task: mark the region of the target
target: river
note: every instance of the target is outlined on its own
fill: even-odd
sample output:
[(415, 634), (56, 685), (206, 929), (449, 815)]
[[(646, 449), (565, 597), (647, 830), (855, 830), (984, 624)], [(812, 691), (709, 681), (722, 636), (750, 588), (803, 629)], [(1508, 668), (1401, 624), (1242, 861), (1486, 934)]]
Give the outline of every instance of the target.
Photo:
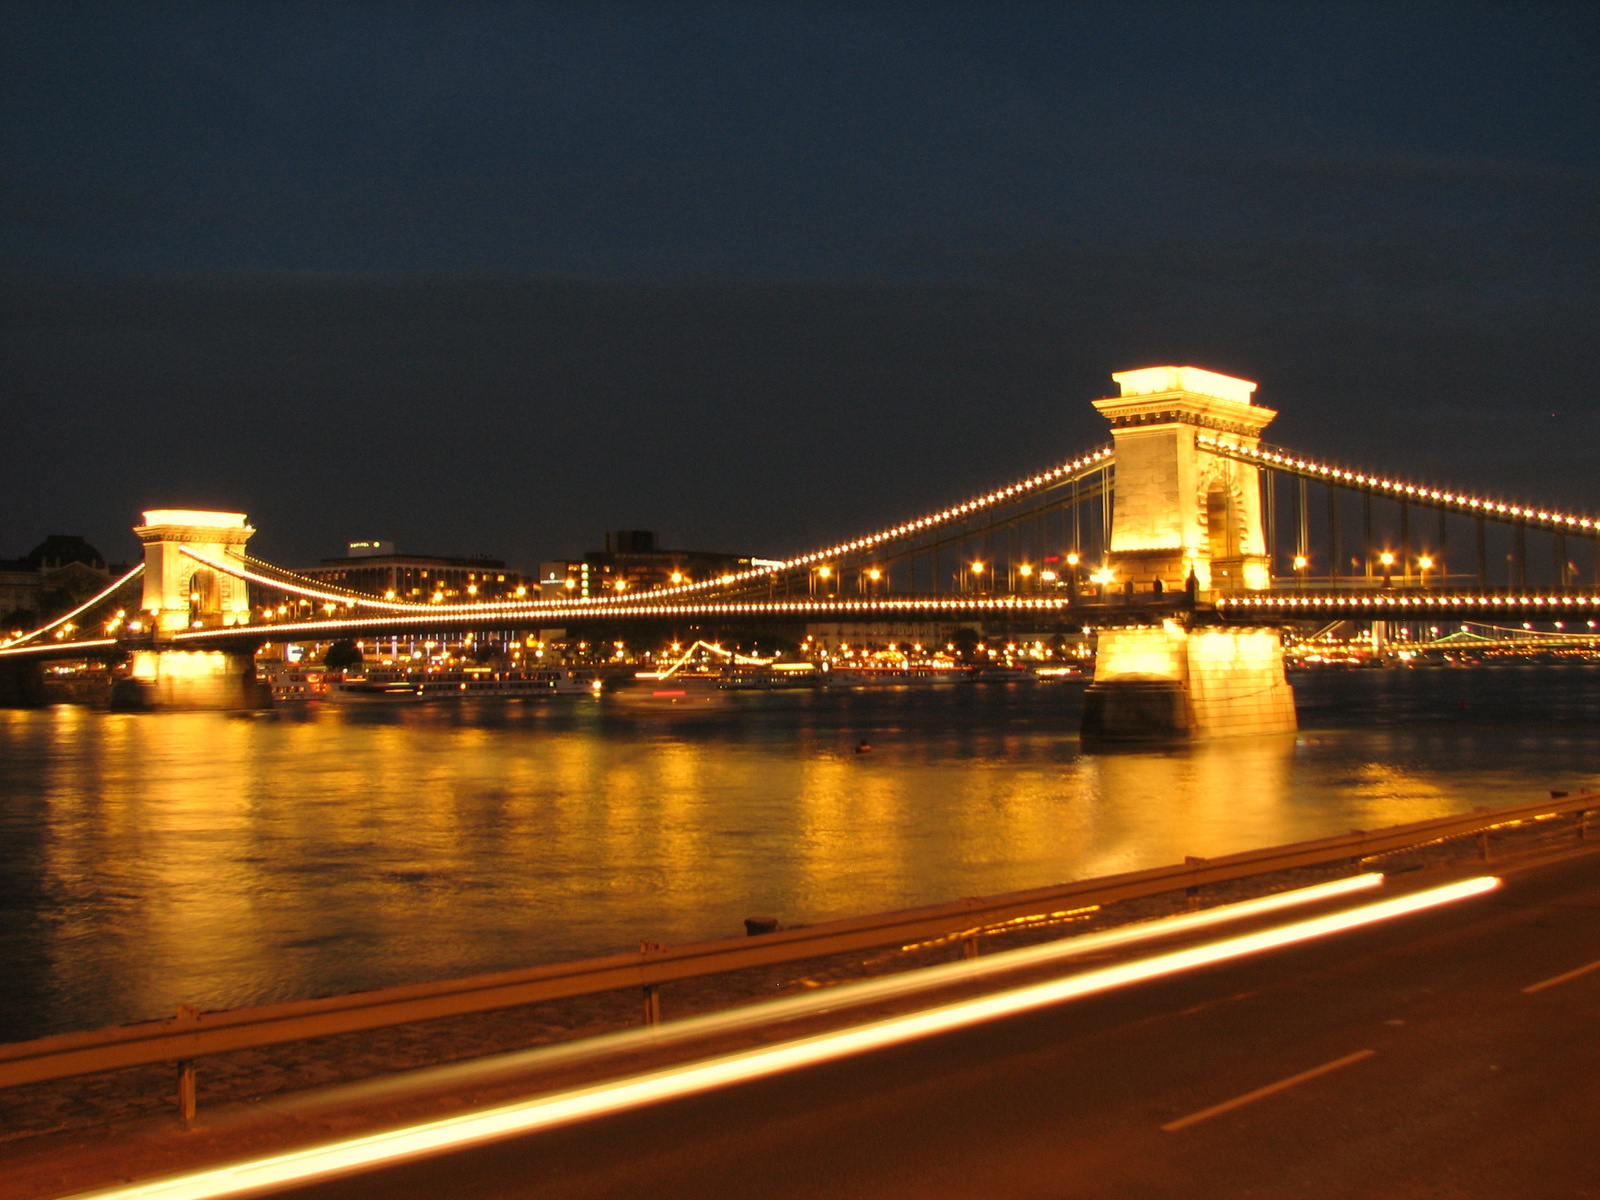
[(424, 980), (741, 932), (744, 916), (771, 915), (788, 924), (1021, 888), (1535, 798), (1600, 784), (1600, 664), (1308, 673), (1294, 679), (1303, 728), (1297, 736), (1228, 740), (1172, 749), (1086, 755), (1076, 737), (1082, 686), (1052, 683), (844, 692), (735, 693), (671, 703), (607, 696), (348, 709), (312, 704), (260, 714), (112, 714), (65, 706), (0, 714), (0, 1042), (167, 1015), (181, 1002), (211, 1009)]

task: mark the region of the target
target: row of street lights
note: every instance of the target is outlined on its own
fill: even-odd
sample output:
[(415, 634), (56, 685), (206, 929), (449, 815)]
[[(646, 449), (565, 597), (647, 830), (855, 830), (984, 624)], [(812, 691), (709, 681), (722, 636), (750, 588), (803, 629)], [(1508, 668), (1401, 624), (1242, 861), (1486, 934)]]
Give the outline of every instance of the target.
[[(1393, 552), (1385, 550), (1378, 555), (1378, 562), (1382, 569), (1383, 587), (1392, 587), (1392, 578), (1397, 561), (1397, 557)], [(1414, 562), (1421, 579), (1421, 586), (1427, 587), (1428, 572), (1434, 569), (1435, 561), (1432, 556), (1424, 554), (1416, 557)], [(1309, 558), (1304, 555), (1295, 555), (1292, 562), (1297, 579), (1302, 587), (1306, 583)]]
[[(994, 577), (993, 565), (979, 558), (964, 564), (956, 577), (961, 590), (981, 590), (985, 577)], [(1048, 567), (1037, 567), (1031, 563), (1015, 564), (1013, 584), (1020, 579), (1022, 590), (1026, 590), (1036, 578), (1040, 584), (1054, 584), (1062, 580), (1062, 572)], [(827, 563), (813, 568), (810, 574), (810, 593), (815, 596), (820, 592), (833, 596), (835, 568)], [(885, 570), (874, 566), (857, 573), (857, 588), (862, 591), (875, 590), (885, 577)], [(1066, 567), (1074, 574), (1081, 561), (1081, 556), (1074, 551), (1063, 556)], [(1113, 577), (1109, 566), (1090, 575), (1092, 581), (1103, 584), (1110, 582)]]

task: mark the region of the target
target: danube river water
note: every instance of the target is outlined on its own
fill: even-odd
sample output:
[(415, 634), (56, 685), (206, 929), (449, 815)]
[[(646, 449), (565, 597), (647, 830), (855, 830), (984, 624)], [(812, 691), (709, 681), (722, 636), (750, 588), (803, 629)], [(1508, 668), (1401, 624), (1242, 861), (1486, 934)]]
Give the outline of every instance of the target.
[(992, 685), (853, 692), (736, 693), (671, 702), (619, 696), (345, 709), (311, 704), (260, 714), (111, 715), (74, 707), (0, 713), (0, 1041), (167, 1015), (181, 1002), (208, 1009), (377, 987), (633, 948), (643, 938), (667, 943), (740, 933), (749, 914), (795, 923), (1044, 884), (1541, 797), (1549, 790), (1600, 786), (1600, 665), (1326, 672), (1295, 679), (1303, 730), (1295, 737), (1227, 740), (1178, 749), (1086, 754), (1076, 737), (1082, 687), (1069, 684)]

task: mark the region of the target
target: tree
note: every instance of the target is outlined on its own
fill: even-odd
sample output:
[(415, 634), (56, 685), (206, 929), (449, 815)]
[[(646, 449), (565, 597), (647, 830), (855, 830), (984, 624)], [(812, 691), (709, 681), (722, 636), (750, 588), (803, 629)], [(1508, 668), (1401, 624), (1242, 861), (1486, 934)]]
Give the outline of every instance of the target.
[(951, 637), (951, 641), (955, 648), (955, 652), (962, 661), (970, 661), (975, 655), (979, 640), (977, 632), (969, 627), (962, 627), (955, 630)]
[(364, 654), (352, 639), (342, 639), (330, 644), (324, 658), (324, 666), (331, 671), (341, 671), (361, 666)]

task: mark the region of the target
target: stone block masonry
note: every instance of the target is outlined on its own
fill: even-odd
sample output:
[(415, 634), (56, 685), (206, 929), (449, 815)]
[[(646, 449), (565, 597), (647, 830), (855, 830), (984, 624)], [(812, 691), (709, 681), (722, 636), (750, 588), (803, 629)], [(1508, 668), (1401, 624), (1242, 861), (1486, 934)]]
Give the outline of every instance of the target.
[(1138, 742), (1287, 733), (1298, 728), (1294, 697), (1285, 675), (1280, 636), (1273, 629), (1189, 628), (1170, 620), (1159, 627), (1102, 630), (1099, 636), (1095, 679), (1085, 696), (1083, 734), (1090, 740)]

